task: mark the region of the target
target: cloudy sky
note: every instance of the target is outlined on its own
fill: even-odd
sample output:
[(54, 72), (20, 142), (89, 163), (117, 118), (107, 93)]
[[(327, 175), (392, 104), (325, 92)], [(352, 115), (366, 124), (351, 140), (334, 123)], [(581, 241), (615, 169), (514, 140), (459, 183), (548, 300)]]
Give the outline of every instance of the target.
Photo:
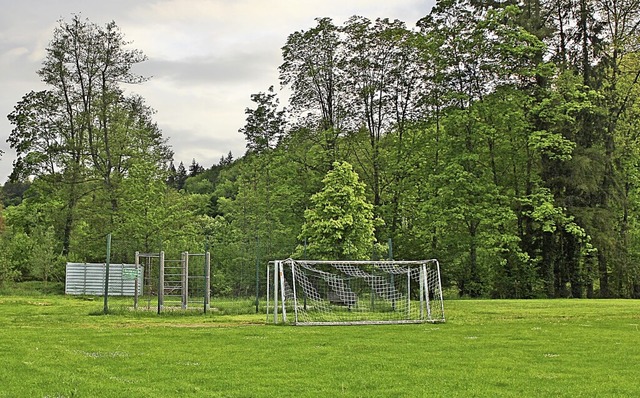
[(6, 153), (0, 158), (0, 184), (4, 183), (10, 173), (15, 155), (6, 142), (12, 128), (6, 117), (25, 93), (44, 88), (36, 73), (45, 57), (45, 50), (59, 19), (70, 20), (75, 13), (102, 26), (113, 19), (134, 47), (143, 51), (150, 59), (136, 69), (141, 74), (152, 77), (150, 81), (131, 89), (146, 99), (147, 103), (157, 111), (155, 119), (174, 151), (176, 163), (182, 161), (188, 166), (194, 157), (203, 167), (209, 167), (231, 150), (237, 158), (245, 152), (244, 138), (238, 131), (244, 124), (246, 107), (251, 106), (250, 95), (279, 85), (277, 69), (281, 62), (281, 49), (290, 33), (314, 27), (316, 17), (331, 17), (336, 24), (341, 24), (354, 14), (374, 19), (380, 17), (403, 20), (410, 28), (433, 7), (434, 0), (158, 0), (0, 0), (0, 149)]

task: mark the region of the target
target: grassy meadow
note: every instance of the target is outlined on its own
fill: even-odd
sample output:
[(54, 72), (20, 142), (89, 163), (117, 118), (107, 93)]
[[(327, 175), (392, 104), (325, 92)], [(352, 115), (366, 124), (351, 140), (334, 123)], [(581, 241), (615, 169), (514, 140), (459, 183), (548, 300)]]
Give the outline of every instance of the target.
[(265, 326), (265, 314), (224, 315), (224, 311), (202, 314), (131, 312), (125, 309), (131, 300), (109, 299), (114, 314), (100, 315), (103, 300), (40, 294), (42, 295), (0, 295), (0, 397), (399, 397), (633, 397), (640, 392), (640, 302), (631, 300), (561, 300), (499, 301), (451, 300), (445, 302), (446, 324), (322, 327)]

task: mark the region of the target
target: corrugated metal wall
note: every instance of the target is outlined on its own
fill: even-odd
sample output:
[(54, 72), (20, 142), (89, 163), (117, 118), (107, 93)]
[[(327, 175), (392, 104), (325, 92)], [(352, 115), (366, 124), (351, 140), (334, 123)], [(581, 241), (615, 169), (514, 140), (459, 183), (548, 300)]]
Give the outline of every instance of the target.
[[(74, 295), (104, 295), (105, 273), (106, 268), (104, 263), (66, 263), (65, 294)], [(110, 296), (135, 296), (135, 279), (132, 279), (131, 273), (135, 272), (135, 264), (110, 264), (109, 273), (109, 288), (108, 292)], [(143, 266), (138, 266), (138, 294), (141, 295), (143, 283)]]

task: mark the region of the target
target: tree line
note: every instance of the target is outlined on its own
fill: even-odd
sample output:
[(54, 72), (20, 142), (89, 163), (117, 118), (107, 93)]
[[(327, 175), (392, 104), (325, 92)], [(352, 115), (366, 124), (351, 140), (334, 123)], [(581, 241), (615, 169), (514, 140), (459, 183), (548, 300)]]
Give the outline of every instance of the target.
[[(102, 237), (110, 232), (123, 238), (118, 250), (124, 260), (136, 250), (199, 250), (210, 246), (215, 267), (214, 293), (241, 295), (252, 293), (256, 262), (295, 255), (385, 258), (390, 248), (397, 259), (438, 258), (443, 266), (444, 283), (454, 294), (473, 297), (640, 297), (638, 198), (638, 104), (640, 0), (534, 0), (512, 1), (442, 0), (411, 29), (403, 21), (355, 16), (339, 25), (329, 18), (317, 18), (315, 26), (290, 34), (283, 47), (279, 83), (292, 94), (283, 108), (273, 87), (251, 96), (253, 106), (246, 109), (246, 124), (238, 131), (246, 138), (247, 152), (236, 160), (231, 153), (212, 166), (174, 167), (171, 152), (142, 98), (125, 96), (122, 84), (141, 84), (145, 78), (132, 74), (131, 67), (145, 58), (141, 52), (130, 49), (114, 23), (103, 27), (75, 18), (58, 26), (39, 74), (51, 89), (25, 95), (8, 117), (15, 127), (8, 141), (18, 154), (2, 214), (3, 253), (0, 258), (0, 279), (50, 277), (55, 270), (42, 271), (55, 261), (35, 265), (34, 259), (89, 260), (104, 258)], [(356, 223), (353, 214), (331, 221), (331, 205), (369, 215)], [(340, 190), (338, 180), (353, 189)]]

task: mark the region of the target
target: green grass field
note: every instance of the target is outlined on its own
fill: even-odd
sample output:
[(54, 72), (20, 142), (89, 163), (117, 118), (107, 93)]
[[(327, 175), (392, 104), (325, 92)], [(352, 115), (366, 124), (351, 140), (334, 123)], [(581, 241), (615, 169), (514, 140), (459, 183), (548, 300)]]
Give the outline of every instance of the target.
[(89, 300), (56, 295), (24, 296), (0, 296), (0, 397), (416, 397), (631, 397), (640, 395), (640, 302), (628, 300), (445, 301), (447, 323), (443, 324), (319, 327), (265, 326), (265, 315), (175, 314), (132, 313), (123, 309), (130, 301), (111, 300), (111, 307), (121, 309), (109, 316), (97, 315), (102, 309), (102, 299)]

